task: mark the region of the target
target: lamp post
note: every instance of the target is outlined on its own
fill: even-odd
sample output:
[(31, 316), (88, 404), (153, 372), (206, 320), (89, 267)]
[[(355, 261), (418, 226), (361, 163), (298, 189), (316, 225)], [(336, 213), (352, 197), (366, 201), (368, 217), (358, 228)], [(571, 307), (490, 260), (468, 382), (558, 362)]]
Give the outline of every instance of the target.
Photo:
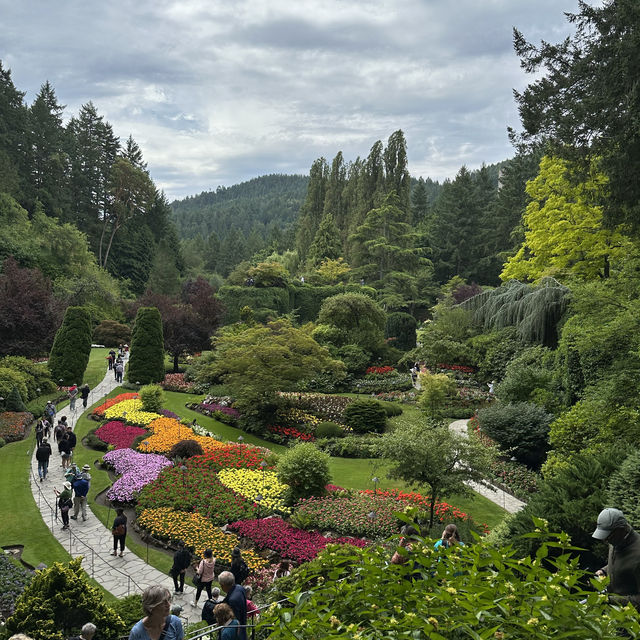
[(183, 489), (186, 489), (186, 474), (188, 470), (187, 466), (183, 463), (182, 463), (180, 467), (180, 469), (182, 472), (183, 485)]
[(368, 513), (368, 518), (372, 521), (374, 538), (375, 538), (377, 533), (376, 528), (377, 513), (373, 510), (372, 511)]
[(261, 517), (261, 506), (262, 496), (261, 494), (257, 494), (255, 497), (255, 502), (257, 503), (258, 507), (258, 519), (262, 518)]
[(241, 434), (240, 436), (238, 436), (237, 440), (241, 445), (242, 443), (244, 439), (244, 438)]

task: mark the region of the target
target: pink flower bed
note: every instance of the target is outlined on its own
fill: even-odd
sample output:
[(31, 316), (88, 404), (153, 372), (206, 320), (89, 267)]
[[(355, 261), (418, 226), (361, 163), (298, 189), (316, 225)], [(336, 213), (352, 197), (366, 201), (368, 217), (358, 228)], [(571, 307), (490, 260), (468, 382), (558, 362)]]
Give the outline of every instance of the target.
[(172, 391), (189, 393), (193, 391), (193, 385), (185, 381), (183, 373), (173, 373), (171, 374), (166, 374), (164, 379), (161, 385), (165, 390)]
[(283, 557), (298, 562), (306, 562), (312, 560), (329, 544), (348, 544), (359, 547), (365, 547), (369, 542), (364, 539), (349, 537), (325, 537), (317, 532), (308, 532), (289, 525), (279, 518), (269, 518), (265, 519), (241, 520), (230, 524), (228, 528), (243, 537), (249, 538), (258, 548), (275, 550)]
[(129, 448), (134, 440), (141, 435), (145, 435), (149, 432), (142, 428), (125, 424), (119, 421), (109, 421), (95, 431), (95, 435), (104, 442), (108, 444), (113, 445), (116, 449)]

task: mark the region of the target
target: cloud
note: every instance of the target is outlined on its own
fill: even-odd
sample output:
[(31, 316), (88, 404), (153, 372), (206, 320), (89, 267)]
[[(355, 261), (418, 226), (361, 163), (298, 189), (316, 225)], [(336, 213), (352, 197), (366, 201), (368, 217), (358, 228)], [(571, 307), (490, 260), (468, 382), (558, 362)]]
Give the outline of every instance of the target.
[(441, 180), (454, 175), (463, 163), (473, 168), (512, 156), (505, 127), (519, 124), (511, 90), (527, 83), (512, 49), (512, 27), (517, 26), (529, 39), (558, 41), (570, 31), (562, 11), (576, 11), (578, 0), (539, 0), (535, 3), (506, 0), (406, 0), (394, 3), (354, 0), (259, 0), (228, 2), (205, 0), (115, 1), (101, 5), (72, 0), (57, 3), (0, 1), (3, 20), (0, 58), (30, 103), (45, 79), (52, 83), (69, 119), (90, 99), (123, 140), (131, 134), (141, 146), (155, 182), (173, 199), (273, 172), (306, 173), (316, 157), (332, 158), (340, 149), (347, 160), (367, 155), (372, 144), (400, 128), (406, 133), (411, 174)]

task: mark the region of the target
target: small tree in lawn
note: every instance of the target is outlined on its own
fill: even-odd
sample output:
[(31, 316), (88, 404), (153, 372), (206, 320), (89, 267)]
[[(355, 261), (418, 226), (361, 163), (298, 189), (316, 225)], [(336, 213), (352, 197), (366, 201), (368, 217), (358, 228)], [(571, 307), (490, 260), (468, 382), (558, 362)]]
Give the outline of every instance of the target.
[(137, 313), (132, 337), (131, 350), (128, 371), (128, 378), (130, 382), (146, 384), (162, 381), (164, 377), (164, 348), (162, 322), (159, 310), (154, 307), (141, 307)]
[(69, 385), (82, 381), (90, 356), (92, 340), (92, 325), (89, 311), (83, 307), (68, 307), (65, 313), (62, 324), (56, 334), (49, 358), (48, 364), (53, 380), (57, 382), (62, 378), (62, 384)]
[(420, 373), (419, 378), (420, 384), (422, 391), (420, 398), (420, 406), (427, 414), (434, 418), (439, 416), (442, 408), (448, 399), (453, 397), (457, 394), (457, 389), (455, 381), (445, 374), (440, 374)]
[(470, 481), (482, 482), (491, 460), (489, 449), (478, 442), (451, 432), (446, 426), (431, 422), (424, 425), (402, 424), (382, 438), (379, 447), (381, 456), (390, 461), (389, 477), (400, 479), (417, 488), (428, 487), (430, 500), (430, 512), (429, 529), (433, 526), (435, 502), (452, 494), (469, 494), (471, 491), (465, 482)]
[(330, 482), (331, 477), (329, 467), (330, 456), (320, 450), (312, 443), (300, 443), (282, 454), (278, 460), (277, 467), (278, 480), (290, 486), (290, 495), (292, 504), (300, 499), (324, 494), (326, 485)]
[(14, 614), (6, 621), (5, 632), (7, 637), (17, 633), (23, 633), (36, 640), (62, 640), (79, 634), (83, 624), (88, 621), (93, 622), (99, 630), (100, 638), (107, 640), (116, 640), (124, 631), (124, 623), (118, 614), (107, 606), (101, 593), (96, 587), (90, 585), (84, 572), (81, 567), (81, 558), (77, 558), (66, 565), (57, 562), (47, 569), (36, 572), (34, 578), (17, 600)]

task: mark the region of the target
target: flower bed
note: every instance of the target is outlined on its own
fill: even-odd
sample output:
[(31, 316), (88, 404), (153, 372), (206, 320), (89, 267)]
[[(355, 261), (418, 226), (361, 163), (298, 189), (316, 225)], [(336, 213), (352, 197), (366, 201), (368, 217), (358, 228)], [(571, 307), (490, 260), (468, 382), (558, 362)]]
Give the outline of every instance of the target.
[(270, 425), (268, 428), (268, 432), (277, 436), (280, 436), (282, 442), (291, 439), (297, 439), (303, 441), (314, 441), (315, 437), (313, 434), (302, 431), (294, 427), (286, 427), (279, 425)]
[(312, 433), (315, 431), (315, 427), (323, 420), (314, 415), (301, 409), (295, 408), (288, 408), (290, 409), (280, 410), (277, 415), (280, 419), (279, 421), (285, 426), (296, 428), (302, 431)]
[(162, 388), (169, 391), (189, 393), (193, 393), (193, 386), (191, 383), (184, 381), (184, 373), (174, 373), (170, 374), (166, 374), (164, 379), (161, 384)]
[(537, 492), (537, 485), (539, 478), (538, 474), (530, 470), (525, 465), (512, 461), (502, 460), (498, 460), (491, 463), (489, 479), (495, 484), (504, 490), (518, 498), (526, 502), (530, 499), (532, 493)]
[[(209, 451), (226, 446), (225, 444), (214, 438), (195, 434), (190, 427), (183, 424), (178, 420), (162, 416), (158, 417), (156, 413), (155, 419), (149, 423), (148, 427), (152, 434), (151, 436), (140, 443), (138, 449), (144, 452), (167, 453), (178, 442), (185, 439), (193, 440), (199, 443), (204, 451)], [(127, 414), (127, 422), (129, 419), (129, 414)]]
[[(171, 542), (184, 541), (185, 545), (194, 549), (196, 554), (201, 555), (206, 548), (211, 548), (215, 558), (230, 564), (232, 551), (240, 543), (236, 535), (223, 532), (212, 524), (212, 522), (198, 513), (190, 513), (175, 511), (169, 508), (158, 508), (156, 509), (146, 509), (139, 514), (136, 521), (137, 525), (148, 531), (155, 538)], [(251, 550), (247, 550), (242, 552), (244, 558), (251, 570), (257, 570), (267, 565), (267, 561)]]
[(115, 449), (129, 448), (136, 438), (147, 433), (145, 429), (135, 426), (127, 425), (119, 421), (111, 421), (104, 424), (95, 431), (95, 435), (102, 441), (115, 447)]
[(169, 507), (177, 511), (196, 512), (209, 519), (215, 524), (222, 525), (237, 519), (255, 517), (258, 513), (253, 503), (221, 483), (212, 469), (195, 468), (186, 465), (188, 470), (184, 471), (177, 467), (164, 470), (154, 481), (146, 485), (138, 497), (138, 509)]
[(304, 393), (282, 392), (277, 394), (286, 399), (293, 406), (297, 408), (304, 409), (326, 420), (337, 422), (342, 422), (342, 417), (345, 409), (354, 399), (344, 396), (340, 396), (317, 393)]
[(383, 392), (376, 394), (376, 399), (383, 401), (397, 401), (403, 403), (414, 403), (417, 395), (415, 391), (393, 391), (389, 392)]
[(381, 376), (388, 375), (396, 373), (396, 369), (391, 366), (371, 366), (366, 369), (366, 375), (376, 375)]
[(92, 413), (99, 416), (103, 416), (106, 410), (121, 402), (125, 400), (134, 399), (138, 398), (138, 393), (123, 393), (109, 399), (102, 404), (95, 408)]
[(436, 365), (440, 371), (452, 371), (466, 373), (474, 373), (475, 369), (470, 366), (450, 364), (441, 363)]
[(236, 419), (240, 417), (240, 413), (235, 409), (233, 407), (217, 403), (206, 403), (204, 402), (199, 404), (203, 414), (210, 415), (216, 412), (219, 412)]
[(317, 532), (309, 532), (291, 526), (279, 518), (267, 518), (269, 519), (247, 520), (231, 523), (228, 528), (241, 536), (250, 539), (258, 548), (276, 550), (282, 557), (299, 562), (306, 562), (313, 559), (329, 544), (349, 544), (353, 546), (362, 547), (367, 545), (368, 541), (362, 539), (349, 537), (325, 537)]
[(103, 458), (104, 463), (114, 468), (115, 472), (121, 476), (107, 492), (107, 498), (113, 502), (124, 503), (133, 503), (144, 486), (155, 480), (163, 469), (173, 464), (165, 456), (150, 454), (144, 454), (128, 449), (118, 449), (106, 454)]
[(128, 399), (115, 404), (104, 411), (104, 416), (106, 419), (125, 418), (127, 423), (142, 426), (146, 426), (159, 417), (159, 414), (152, 412), (147, 412), (142, 410), (142, 400), (137, 399)]
[[(186, 466), (192, 471), (198, 473), (202, 473), (206, 470), (212, 470), (216, 472), (226, 468), (234, 468), (261, 469), (260, 465), (270, 454), (269, 450), (248, 445), (232, 444), (208, 452), (201, 456), (195, 456), (186, 461)], [(264, 470), (273, 470), (273, 465), (267, 465)]]
[(13, 562), (2, 552), (0, 555), (0, 615), (5, 619), (9, 617), (13, 614), (15, 606), (15, 602), (32, 579), (34, 574), (19, 566)]
[(288, 486), (278, 481), (275, 471), (262, 471), (251, 469), (223, 469), (218, 472), (218, 479), (222, 484), (250, 501), (255, 502), (258, 496), (261, 496), (260, 508), (281, 513), (291, 513), (291, 509), (285, 506), (283, 498)]
[(33, 419), (33, 415), (28, 412), (4, 412), (0, 414), (0, 437), (7, 442), (15, 442), (23, 439), (27, 428)]
[(366, 377), (353, 380), (350, 385), (350, 391), (356, 393), (373, 393), (397, 391), (407, 391), (413, 388), (411, 377), (409, 373), (396, 373), (392, 375)]

